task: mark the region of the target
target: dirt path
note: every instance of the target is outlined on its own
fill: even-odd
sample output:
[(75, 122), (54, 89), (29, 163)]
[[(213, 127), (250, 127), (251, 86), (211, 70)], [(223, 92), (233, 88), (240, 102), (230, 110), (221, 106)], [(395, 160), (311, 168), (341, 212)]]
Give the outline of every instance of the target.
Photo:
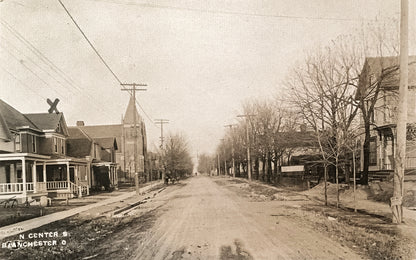
[(147, 232), (140, 240), (133, 255), (133, 259), (360, 259), (361, 257), (349, 249), (314, 231), (310, 228), (298, 223), (285, 212), (284, 208), (273, 202), (250, 202), (225, 188), (216, 184), (213, 180), (207, 177), (198, 177), (187, 180), (187, 185), (182, 188), (158, 197), (152, 202), (154, 207), (159, 206), (158, 217), (151, 230)]

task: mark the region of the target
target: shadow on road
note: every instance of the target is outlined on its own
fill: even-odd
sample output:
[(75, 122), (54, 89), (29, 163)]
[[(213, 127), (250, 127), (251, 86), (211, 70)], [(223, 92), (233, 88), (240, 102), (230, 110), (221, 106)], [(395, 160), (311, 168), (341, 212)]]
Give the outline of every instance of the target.
[(233, 246), (223, 246), (221, 247), (220, 258), (222, 260), (252, 260), (253, 258), (248, 252), (244, 250), (241, 241), (236, 240), (234, 241), (235, 249), (234, 251), (232, 247)]

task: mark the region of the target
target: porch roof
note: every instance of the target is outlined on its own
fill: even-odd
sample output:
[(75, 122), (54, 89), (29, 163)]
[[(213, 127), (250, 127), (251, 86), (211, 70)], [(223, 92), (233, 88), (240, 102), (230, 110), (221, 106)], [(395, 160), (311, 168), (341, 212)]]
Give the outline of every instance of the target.
[(83, 164), (88, 164), (90, 161), (86, 159), (82, 158), (66, 157), (62, 157), (64, 158), (53, 158), (49, 160), (46, 162), (48, 165), (55, 164), (64, 164), (68, 163)]
[(13, 160), (20, 160), (24, 158), (30, 160), (41, 160), (46, 161), (50, 159), (52, 157), (48, 156), (30, 153), (3, 153), (5, 154), (0, 154), (0, 161)]

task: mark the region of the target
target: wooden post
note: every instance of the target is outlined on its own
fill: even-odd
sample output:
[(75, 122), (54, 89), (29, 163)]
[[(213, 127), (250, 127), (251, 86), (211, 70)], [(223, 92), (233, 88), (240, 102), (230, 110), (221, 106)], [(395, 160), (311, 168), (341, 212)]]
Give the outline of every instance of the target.
[(32, 179), (34, 187), (34, 193), (38, 192), (37, 191), (37, 182), (36, 178), (37, 176), (36, 165), (36, 161), (34, 161), (32, 168)]
[(66, 162), (67, 177), (68, 191), (69, 192), (71, 192), (70, 181), (70, 175), (69, 162)]
[(86, 167), (85, 165), (86, 169), (85, 170), (87, 171), (85, 171), (87, 178), (87, 195), (89, 195), (89, 190), (91, 186), (90, 177), (90, 167), (89, 163)]
[(46, 172), (46, 160), (43, 164), (43, 183), (44, 181), (46, 186), (47, 181), (46, 177), (47, 179)]
[(22, 162), (22, 173), (23, 189), (23, 197), (27, 199), (27, 195), (26, 180), (26, 161), (24, 156), (21, 160)]
[(393, 181), (393, 196), (391, 199), (391, 207), (393, 215), (393, 223), (401, 224), (403, 220), (403, 210), (402, 203), (404, 191), (404, 175), (406, 156), (407, 109), (408, 76), (408, 0), (401, 0), (401, 11), (400, 34), (400, 76), (399, 97), (397, 121), (397, 152), (395, 158), (395, 167)]

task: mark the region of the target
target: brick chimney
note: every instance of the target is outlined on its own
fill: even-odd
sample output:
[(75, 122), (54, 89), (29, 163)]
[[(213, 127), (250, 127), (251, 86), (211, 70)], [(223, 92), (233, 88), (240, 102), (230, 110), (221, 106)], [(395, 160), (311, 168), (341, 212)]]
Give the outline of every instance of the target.
[(85, 125), (84, 121), (77, 121), (76, 124), (76, 126), (85, 126)]

